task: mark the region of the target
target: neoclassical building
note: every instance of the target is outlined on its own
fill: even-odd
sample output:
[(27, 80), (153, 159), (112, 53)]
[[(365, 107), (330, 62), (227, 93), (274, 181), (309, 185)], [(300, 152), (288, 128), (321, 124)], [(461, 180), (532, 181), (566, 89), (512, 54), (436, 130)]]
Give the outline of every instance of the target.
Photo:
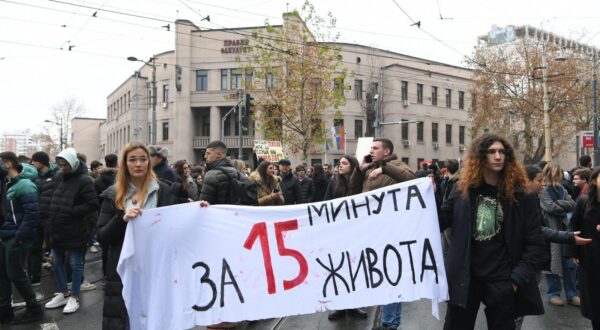
[[(254, 44), (252, 33), (267, 27), (244, 27), (232, 29), (201, 30), (188, 20), (177, 20), (176, 25), (175, 49), (154, 55), (140, 67), (139, 73), (126, 78), (107, 98), (106, 121), (100, 125), (100, 155), (120, 151), (127, 142), (137, 140), (147, 144), (155, 143), (170, 148), (169, 161), (184, 159), (194, 163), (201, 162), (208, 142), (221, 138), (230, 148), (229, 156), (238, 158), (240, 144), (238, 120), (233, 113), (226, 116), (239, 100), (238, 90), (243, 90), (247, 79), (254, 79), (240, 68), (239, 58), (242, 62)], [(354, 153), (358, 138), (378, 134), (392, 140), (399, 157), (415, 169), (422, 160), (453, 158), (462, 158), (465, 149), (471, 139), (467, 111), (470, 106), (471, 71), (464, 68), (357, 44), (337, 43), (341, 50), (343, 66), (349, 70), (342, 87), (347, 102), (339, 110), (343, 117), (334, 121), (334, 109), (329, 109), (321, 115), (326, 127), (343, 125), (346, 133), (346, 152)], [(245, 117), (242, 123), (242, 159), (250, 160), (254, 140), (265, 136), (253, 121)], [(317, 146), (314, 153), (308, 156), (307, 163), (334, 163), (344, 154), (344, 150), (327, 150)], [(274, 28), (281, 28), (288, 24), (304, 24), (296, 14), (284, 14), (284, 24)], [(156, 105), (152, 101), (152, 76), (156, 82)], [(289, 154), (293, 164), (301, 163), (301, 155)]]

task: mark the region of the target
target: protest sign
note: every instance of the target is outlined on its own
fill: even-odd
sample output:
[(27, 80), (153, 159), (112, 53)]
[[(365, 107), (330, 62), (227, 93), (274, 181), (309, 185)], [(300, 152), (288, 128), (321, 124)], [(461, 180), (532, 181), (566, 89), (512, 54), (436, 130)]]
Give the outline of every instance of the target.
[(267, 161), (272, 162), (276, 162), (282, 159), (285, 159), (285, 155), (283, 151), (282, 145), (280, 141), (258, 140), (254, 140), (254, 151), (256, 155), (257, 159), (261, 158)]
[(364, 156), (370, 154), (371, 147), (373, 143), (374, 138), (372, 137), (360, 137), (358, 140), (357, 144), (356, 153), (355, 152), (356, 157), (359, 161), (360, 162), (363, 160)]
[(353, 196), (324, 202), (285, 206), (257, 207), (221, 205), (200, 208), (197, 202), (144, 211), (142, 216), (129, 222), (118, 268), (124, 285), (123, 294), (129, 314), (132, 329), (182, 329), (228, 321), (252, 320), (385, 304), (400, 301), (412, 301), (424, 298), (432, 299), (435, 316), (438, 302), (447, 300), (447, 288), (433, 186), (429, 178), (421, 178)]

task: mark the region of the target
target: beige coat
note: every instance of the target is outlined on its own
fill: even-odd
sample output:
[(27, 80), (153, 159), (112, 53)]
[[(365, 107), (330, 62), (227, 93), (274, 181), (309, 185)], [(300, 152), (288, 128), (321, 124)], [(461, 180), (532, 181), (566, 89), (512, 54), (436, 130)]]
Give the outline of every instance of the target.
[[(281, 178), (278, 176), (274, 176), (274, 186), (272, 187), (268, 186), (266, 182), (264, 182), (258, 172), (255, 171), (250, 174), (250, 179), (256, 183), (258, 192), (258, 206), (284, 205), (284, 199), (283, 194), (280, 187)], [(274, 199), (271, 194), (272, 194), (274, 189), (280, 190), (280, 199)]]
[[(367, 192), (397, 183), (415, 179), (416, 177), (413, 171), (405, 164), (399, 160), (395, 154), (392, 154), (381, 161), (372, 163), (370, 167), (365, 171), (365, 175), (363, 183), (363, 192)], [(370, 179), (369, 174), (374, 170), (381, 167), (383, 168), (383, 173), (375, 179)]]

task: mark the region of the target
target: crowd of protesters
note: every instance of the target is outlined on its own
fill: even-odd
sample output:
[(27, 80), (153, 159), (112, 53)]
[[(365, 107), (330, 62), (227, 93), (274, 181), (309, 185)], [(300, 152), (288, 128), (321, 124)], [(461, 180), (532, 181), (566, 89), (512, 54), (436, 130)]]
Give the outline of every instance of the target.
[[(203, 206), (222, 204), (240, 204), (231, 199), (232, 180), (251, 183), (255, 188), (255, 206), (280, 206), (316, 202), (355, 195), (421, 177), (431, 177), (437, 204), (449, 293), (444, 329), (473, 329), (480, 305), (484, 303), (488, 329), (520, 329), (524, 316), (544, 314), (542, 298), (555, 306), (580, 306), (582, 315), (591, 320), (593, 329), (600, 329), (600, 182), (600, 169), (592, 169), (590, 156), (582, 156), (578, 167), (566, 172), (553, 162), (525, 166), (521, 165), (510, 142), (496, 134), (486, 133), (473, 140), (463, 160), (425, 161), (414, 172), (395, 155), (393, 142), (384, 138), (374, 139), (369, 154), (361, 159), (345, 154), (333, 167), (328, 164), (294, 164), (285, 159), (276, 162), (258, 161), (253, 172), (244, 161), (227, 158), (227, 145), (220, 141), (208, 143), (203, 164), (192, 164), (183, 159), (169, 164), (169, 150), (162, 146), (148, 146), (135, 142), (127, 144), (120, 155), (107, 154), (103, 162), (94, 159), (88, 166), (86, 157), (70, 148), (61, 151), (52, 162), (45, 152), (36, 152), (30, 159), (20, 158), (12, 152), (0, 152), (1, 205), (0, 222), (0, 322), (15, 324), (41, 321), (45, 309), (61, 308), (64, 314), (76, 313), (84, 290), (93, 290), (97, 286), (84, 280), (85, 254), (102, 251), (103, 288), (104, 292), (103, 329), (128, 329), (129, 321), (122, 295), (122, 283), (116, 269), (127, 225), (146, 209), (197, 201)], [(51, 268), (56, 287), (55, 297), (41, 306), (33, 289), (40, 284), (44, 260)], [(401, 325), (402, 305), (399, 301), (382, 307), (376, 330), (397, 329)], [(362, 309), (330, 311), (328, 318), (333, 322), (346, 317), (364, 319), (368, 314)], [(25, 302), (25, 308), (17, 314), (12, 306), (13, 285)], [(543, 298), (537, 285), (544, 278), (547, 291)], [(224, 322), (208, 328), (232, 328), (237, 324)]]

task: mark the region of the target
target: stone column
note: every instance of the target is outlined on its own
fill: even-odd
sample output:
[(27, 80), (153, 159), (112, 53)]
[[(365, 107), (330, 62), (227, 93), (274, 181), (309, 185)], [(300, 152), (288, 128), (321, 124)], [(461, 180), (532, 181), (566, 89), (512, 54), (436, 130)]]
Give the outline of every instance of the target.
[(220, 137), (221, 133), (221, 112), (219, 107), (213, 106), (212, 106), (210, 110), (210, 141), (218, 140), (222, 137)]

